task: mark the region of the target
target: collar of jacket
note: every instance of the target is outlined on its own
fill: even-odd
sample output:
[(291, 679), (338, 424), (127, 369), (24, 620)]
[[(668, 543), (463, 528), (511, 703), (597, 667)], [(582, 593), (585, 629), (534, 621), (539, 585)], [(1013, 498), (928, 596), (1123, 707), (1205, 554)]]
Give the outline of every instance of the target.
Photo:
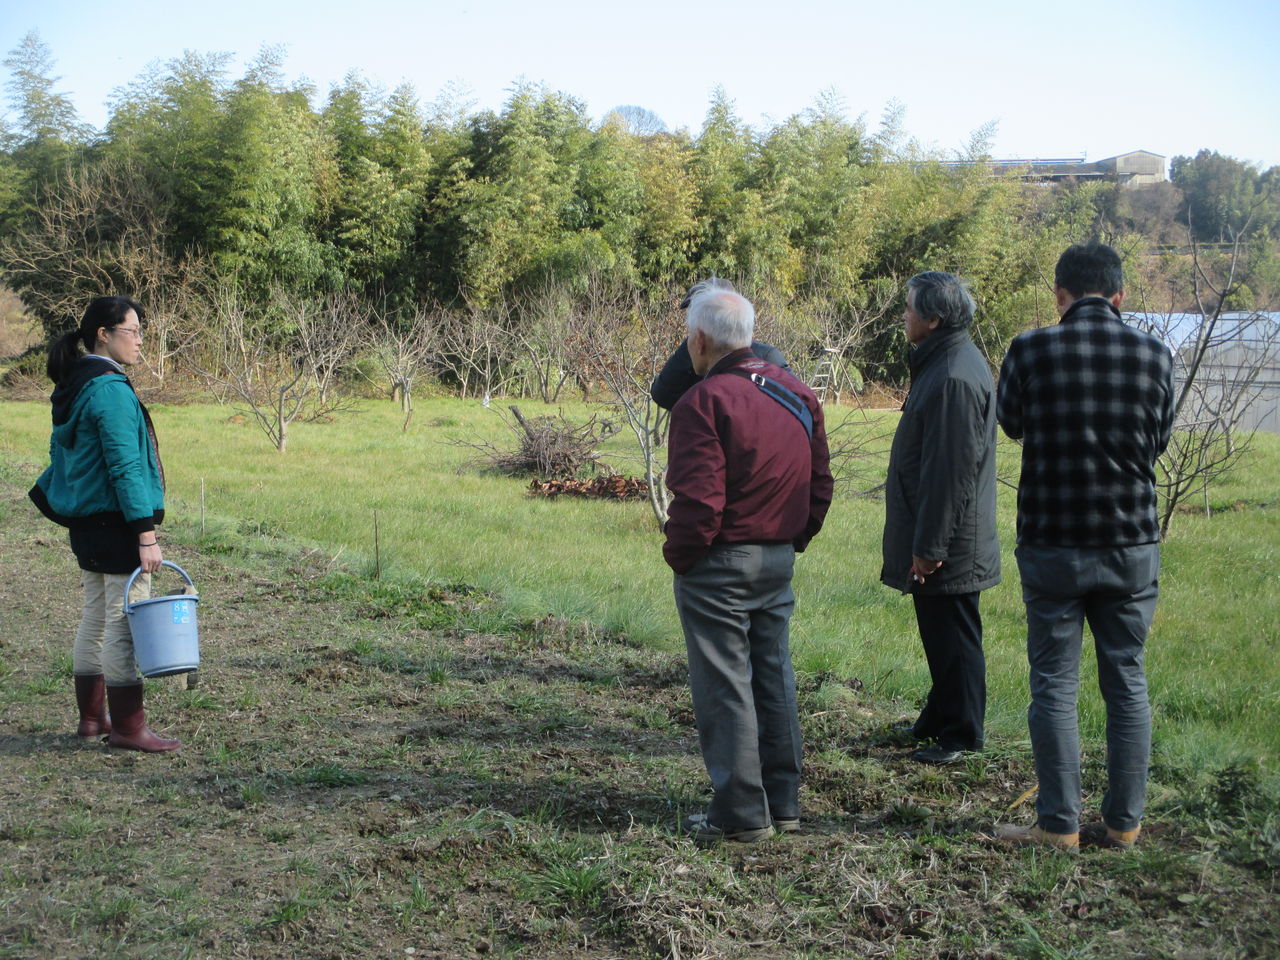
[(69, 421), (72, 408), (82, 389), (92, 380), (100, 376), (117, 373), (123, 376), (123, 368), (112, 360), (95, 355), (86, 355), (79, 358), (64, 381), (56, 386), (51, 396), (53, 426), (59, 426)]
[(1099, 296), (1088, 296), (1075, 301), (1061, 317), (1060, 322), (1064, 323), (1070, 320), (1088, 319), (1094, 317), (1094, 310), (1100, 306), (1105, 307), (1115, 319), (1119, 320), (1123, 318), (1120, 312), (1109, 299)]
[(754, 356), (751, 347), (745, 347), (731, 352), (720, 359), (708, 372), (706, 376), (709, 377), (737, 365), (744, 360), (753, 358)]
[(909, 368), (913, 377), (934, 354), (944, 351), (957, 343), (970, 340), (968, 328), (953, 328), (940, 328), (936, 330), (922, 342), (911, 349), (908, 355)]

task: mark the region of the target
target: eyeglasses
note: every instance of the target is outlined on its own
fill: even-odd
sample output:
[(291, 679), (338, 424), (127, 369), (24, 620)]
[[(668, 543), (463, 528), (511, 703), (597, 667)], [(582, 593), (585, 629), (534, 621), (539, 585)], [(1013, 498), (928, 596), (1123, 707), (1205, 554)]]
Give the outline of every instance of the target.
[(140, 342), (143, 338), (143, 334), (140, 327), (132, 327), (116, 326), (111, 328), (112, 332), (127, 334)]

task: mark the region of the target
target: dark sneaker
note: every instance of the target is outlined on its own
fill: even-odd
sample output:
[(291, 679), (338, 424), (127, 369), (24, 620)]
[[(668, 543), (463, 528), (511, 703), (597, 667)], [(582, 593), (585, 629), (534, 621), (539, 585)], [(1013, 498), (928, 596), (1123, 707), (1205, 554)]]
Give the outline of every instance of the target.
[(958, 763), (963, 759), (964, 751), (939, 745), (932, 745), (916, 751), (911, 755), (911, 759), (921, 763), (933, 765), (948, 765)]
[(681, 827), (684, 833), (700, 844), (710, 844), (725, 841), (748, 843), (754, 843), (769, 839), (775, 835), (775, 829), (773, 825), (757, 828), (747, 828), (726, 830), (711, 823), (705, 813), (689, 815), (681, 821)]

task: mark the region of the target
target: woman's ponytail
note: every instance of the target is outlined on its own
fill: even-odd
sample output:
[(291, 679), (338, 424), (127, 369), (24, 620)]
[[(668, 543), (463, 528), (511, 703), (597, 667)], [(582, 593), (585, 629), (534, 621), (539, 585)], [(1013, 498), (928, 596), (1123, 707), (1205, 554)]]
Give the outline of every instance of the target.
[(56, 339), (50, 348), (46, 370), (49, 377), (55, 385), (60, 384), (69, 373), (81, 355), (77, 345), (80, 338), (79, 330), (74, 330)]

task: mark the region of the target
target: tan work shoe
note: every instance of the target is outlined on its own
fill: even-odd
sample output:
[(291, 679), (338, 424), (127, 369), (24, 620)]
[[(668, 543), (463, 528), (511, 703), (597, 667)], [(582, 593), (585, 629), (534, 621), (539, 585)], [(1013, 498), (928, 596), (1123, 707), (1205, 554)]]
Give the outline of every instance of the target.
[(1106, 833), (1106, 845), (1114, 849), (1123, 850), (1128, 850), (1133, 847), (1141, 831), (1141, 826), (1126, 831), (1116, 830), (1108, 827)]
[(770, 839), (775, 835), (775, 827), (771, 824), (758, 828), (725, 829), (711, 823), (706, 813), (699, 813), (684, 818), (680, 825), (683, 832), (699, 844), (713, 844), (722, 841), (728, 841), (744, 843), (754, 843)]
[(997, 825), (995, 835), (998, 840), (1016, 845), (1040, 845), (1049, 846), (1065, 852), (1076, 853), (1079, 849), (1079, 832), (1062, 834), (1045, 831), (1037, 825), (1026, 826), (1006, 825)]

